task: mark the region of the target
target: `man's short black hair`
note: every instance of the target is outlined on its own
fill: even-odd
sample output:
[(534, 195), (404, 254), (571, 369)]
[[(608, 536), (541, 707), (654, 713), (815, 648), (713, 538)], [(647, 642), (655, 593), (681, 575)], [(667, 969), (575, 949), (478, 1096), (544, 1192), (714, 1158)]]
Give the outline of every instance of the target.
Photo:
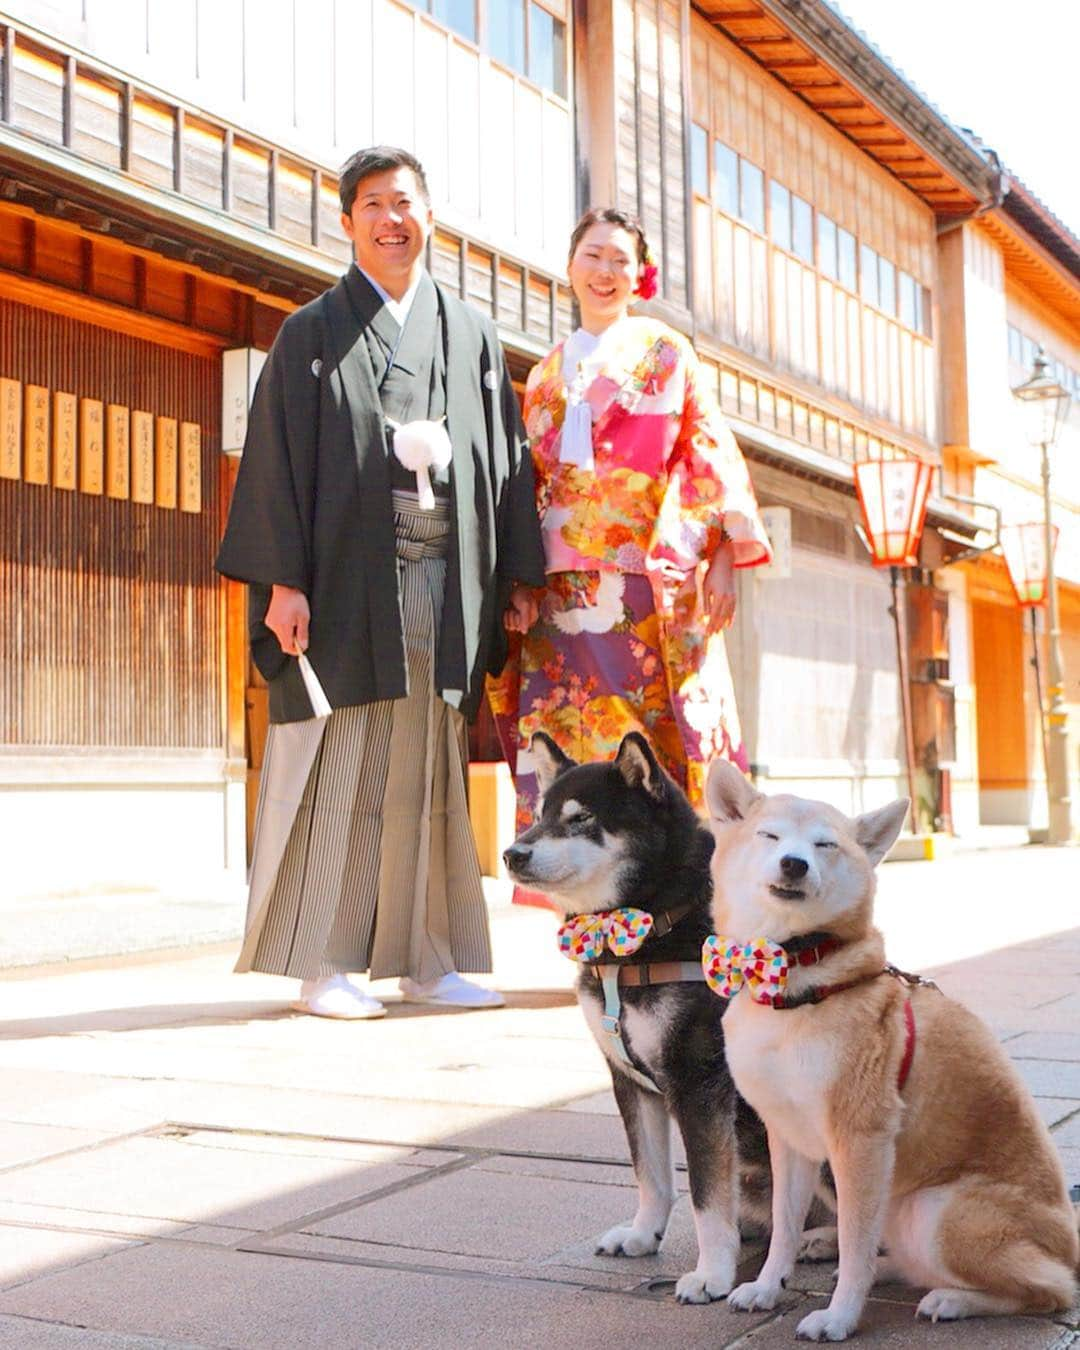
[(346, 161), (339, 174), (339, 191), (342, 213), (350, 215), (359, 184), (368, 177), (399, 168), (406, 168), (412, 171), (425, 204), (430, 208), (431, 200), (425, 173), (420, 161), (408, 151), (397, 147), (381, 145), (359, 150)]

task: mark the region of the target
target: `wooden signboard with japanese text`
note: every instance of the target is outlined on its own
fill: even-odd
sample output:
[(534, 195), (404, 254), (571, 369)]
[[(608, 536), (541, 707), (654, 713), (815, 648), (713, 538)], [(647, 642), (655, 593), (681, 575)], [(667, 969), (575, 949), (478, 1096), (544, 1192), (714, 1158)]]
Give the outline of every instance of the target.
[(92, 495), (102, 495), (104, 490), (104, 411), (102, 401), (84, 398), (80, 402), (80, 424), (79, 487), (82, 492)]
[(29, 384), (26, 386), (24, 407), (25, 419), (25, 482), (46, 485), (49, 481), (50, 442), (49, 391), (46, 387)]
[(0, 478), (17, 479), (21, 477), (21, 467), (22, 388), (19, 381), (3, 377), (0, 381)]
[(52, 479), (54, 487), (66, 490), (74, 490), (76, 486), (76, 457), (77, 399), (74, 394), (58, 392), (54, 394), (53, 440), (53, 470)]
[(105, 475), (106, 493), (111, 498), (128, 499), (130, 488), (130, 417), (128, 408), (120, 405), (109, 404), (106, 411), (106, 440)]
[(166, 509), (175, 509), (177, 504), (178, 430), (178, 424), (176, 418), (158, 417), (156, 421), (155, 459), (155, 504)]
[(131, 499), (136, 502), (149, 504), (154, 502), (154, 419), (152, 413), (136, 410), (131, 413)]
[(180, 428), (179, 502), (181, 511), (197, 514), (201, 509), (201, 429), (197, 423), (183, 422)]

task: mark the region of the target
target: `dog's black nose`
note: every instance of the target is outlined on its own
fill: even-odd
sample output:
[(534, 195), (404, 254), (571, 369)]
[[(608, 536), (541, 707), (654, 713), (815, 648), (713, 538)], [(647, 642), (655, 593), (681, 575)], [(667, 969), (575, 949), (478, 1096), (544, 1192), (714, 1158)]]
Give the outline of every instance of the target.
[(808, 861), (794, 855), (785, 855), (780, 860), (780, 869), (785, 879), (792, 880), (798, 880), (804, 877), (808, 871)]
[(504, 851), (503, 860), (508, 870), (516, 871), (526, 864), (531, 856), (531, 848), (514, 843)]

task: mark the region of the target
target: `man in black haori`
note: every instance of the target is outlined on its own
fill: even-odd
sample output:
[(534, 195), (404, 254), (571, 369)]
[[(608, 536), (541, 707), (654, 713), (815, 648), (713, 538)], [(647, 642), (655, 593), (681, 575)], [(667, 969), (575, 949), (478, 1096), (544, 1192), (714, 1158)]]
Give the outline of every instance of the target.
[(466, 800), (466, 722), (478, 709), (486, 675), (504, 664), (507, 627), (524, 629), (536, 618), (529, 588), (543, 583), (544, 569), (529, 453), (494, 324), (433, 282), (423, 263), (433, 218), (423, 168), (405, 151), (379, 146), (353, 155), (339, 177), (343, 227), (353, 243), (355, 262), (335, 287), (285, 320), (256, 388), (239, 476), (217, 565), (225, 575), (248, 583), (253, 659), (269, 683), (270, 726), (261, 778), (245, 938), (237, 967), (301, 978), (300, 1008), (316, 1014), (349, 1018), (382, 1016), (384, 1006), (348, 979), (346, 973), (369, 971), (372, 979), (399, 975), (404, 998), (456, 1007), (497, 1006), (503, 998), (457, 974), (492, 970), (489, 929)]

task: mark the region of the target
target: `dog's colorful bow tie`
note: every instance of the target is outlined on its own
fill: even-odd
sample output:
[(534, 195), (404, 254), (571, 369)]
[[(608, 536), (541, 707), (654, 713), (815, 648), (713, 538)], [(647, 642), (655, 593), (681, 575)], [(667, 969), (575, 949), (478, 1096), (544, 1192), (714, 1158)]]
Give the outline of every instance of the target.
[(702, 962), (707, 984), (720, 997), (731, 998), (745, 985), (755, 1002), (771, 1006), (783, 994), (786, 987), (789, 962), (785, 948), (765, 938), (758, 938), (744, 944), (714, 935), (705, 940), (702, 951)]
[(562, 924), (558, 930), (558, 940), (560, 952), (571, 959), (581, 962), (598, 961), (606, 946), (615, 956), (627, 956), (638, 950), (653, 928), (653, 917), (649, 913), (631, 908), (619, 908), (611, 911), (578, 915)]

